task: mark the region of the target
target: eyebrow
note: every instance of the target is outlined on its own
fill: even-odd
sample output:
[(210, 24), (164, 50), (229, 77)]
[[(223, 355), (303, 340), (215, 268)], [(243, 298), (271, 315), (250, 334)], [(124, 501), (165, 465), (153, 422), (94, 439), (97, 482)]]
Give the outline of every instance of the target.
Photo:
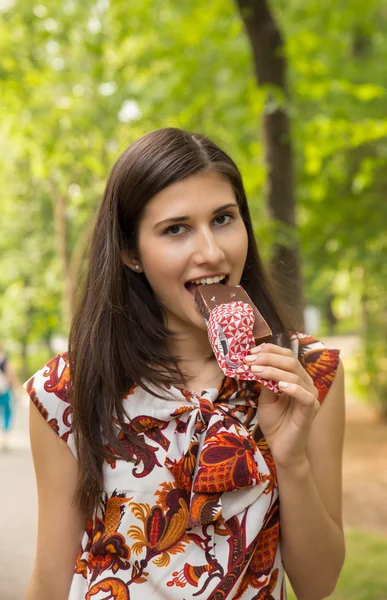
[[(168, 223), (175, 223), (185, 221), (187, 221), (191, 218), (188, 216), (178, 216), (176, 217), (171, 217), (164, 220), (158, 223), (154, 226), (154, 229), (158, 228), (159, 226), (164, 225)], [(238, 204), (234, 203), (230, 203), (219, 207), (213, 211), (212, 216), (214, 216), (223, 211), (230, 208), (239, 208)]]

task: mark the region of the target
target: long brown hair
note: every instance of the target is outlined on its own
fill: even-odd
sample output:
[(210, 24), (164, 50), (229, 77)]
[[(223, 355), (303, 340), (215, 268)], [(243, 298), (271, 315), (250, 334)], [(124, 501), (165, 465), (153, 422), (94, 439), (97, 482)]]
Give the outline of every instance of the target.
[[(241, 283), (269, 324), (280, 344), (290, 346), (289, 326), (280, 314), (258, 253), (246, 197), (240, 172), (230, 157), (213, 142), (199, 134), (194, 134), (174, 128), (165, 128), (148, 133), (129, 146), (116, 162), (110, 174), (96, 220), (84, 286), (70, 331), (69, 348), (71, 379), (71, 400), (73, 408), (73, 426), (79, 464), (79, 480), (77, 492), (77, 502), (85, 515), (90, 516), (96, 507), (103, 489), (102, 466), (104, 457), (109, 456), (107, 445), (124, 460), (133, 460), (117, 439), (116, 418), (122, 431), (126, 431), (123, 399), (133, 385), (137, 384), (149, 391), (146, 381), (154, 388), (184, 382), (184, 374), (179, 367), (179, 360), (168, 352), (165, 341), (175, 334), (165, 327), (162, 310), (144, 274), (136, 274), (123, 263), (123, 253), (137, 249), (138, 228), (146, 203), (164, 188), (193, 174), (209, 170), (218, 172), (231, 182), (248, 235), (248, 252)], [(126, 433), (129, 443), (138, 444), (140, 438)]]

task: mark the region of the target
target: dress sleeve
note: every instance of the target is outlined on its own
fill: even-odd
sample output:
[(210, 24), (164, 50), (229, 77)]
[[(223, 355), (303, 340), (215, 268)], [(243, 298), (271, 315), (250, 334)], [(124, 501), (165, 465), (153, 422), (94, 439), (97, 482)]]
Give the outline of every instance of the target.
[(33, 402), (43, 417), (59, 437), (68, 444), (74, 455), (76, 455), (73, 436), (72, 425), (72, 408), (69, 399), (70, 375), (68, 356), (66, 352), (56, 356), (49, 361), (28, 380), (25, 382), (24, 387)]
[(302, 333), (298, 333), (292, 335), (292, 347), (302, 365), (313, 380), (314, 384), (318, 391), (319, 395), (318, 399), (321, 404), (325, 398), (331, 386), (336, 374), (338, 368), (340, 357), (339, 359), (340, 350), (326, 346), (324, 343), (309, 335)]

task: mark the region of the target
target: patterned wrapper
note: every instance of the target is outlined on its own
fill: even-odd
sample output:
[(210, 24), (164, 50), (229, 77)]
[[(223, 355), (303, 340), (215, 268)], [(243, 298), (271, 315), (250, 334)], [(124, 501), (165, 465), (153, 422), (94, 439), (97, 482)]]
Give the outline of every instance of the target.
[(263, 379), (252, 373), (249, 366), (244, 362), (244, 358), (255, 345), (253, 333), (254, 316), (252, 307), (244, 302), (239, 301), (216, 306), (210, 313), (207, 323), (209, 340), (218, 363), (225, 375), (236, 379), (256, 381), (268, 388), (276, 394), (283, 393), (274, 381)]

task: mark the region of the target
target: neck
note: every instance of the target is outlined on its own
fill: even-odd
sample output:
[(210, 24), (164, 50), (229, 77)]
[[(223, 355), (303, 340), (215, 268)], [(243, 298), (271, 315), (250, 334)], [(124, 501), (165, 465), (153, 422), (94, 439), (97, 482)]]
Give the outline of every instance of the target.
[(192, 335), (188, 333), (182, 333), (176, 332), (177, 334), (176, 338), (171, 343), (170, 348), (172, 353), (187, 362), (207, 362), (210, 360), (214, 359), (213, 351), (209, 341), (207, 331), (200, 331), (199, 333), (195, 332), (197, 335)]
[(199, 373), (203, 373), (211, 371), (218, 366), (212, 348), (208, 339), (208, 335), (206, 330), (197, 330), (194, 332), (176, 332), (177, 336), (170, 343), (169, 348), (172, 354), (181, 360), (182, 369), (189, 379), (197, 377)]

